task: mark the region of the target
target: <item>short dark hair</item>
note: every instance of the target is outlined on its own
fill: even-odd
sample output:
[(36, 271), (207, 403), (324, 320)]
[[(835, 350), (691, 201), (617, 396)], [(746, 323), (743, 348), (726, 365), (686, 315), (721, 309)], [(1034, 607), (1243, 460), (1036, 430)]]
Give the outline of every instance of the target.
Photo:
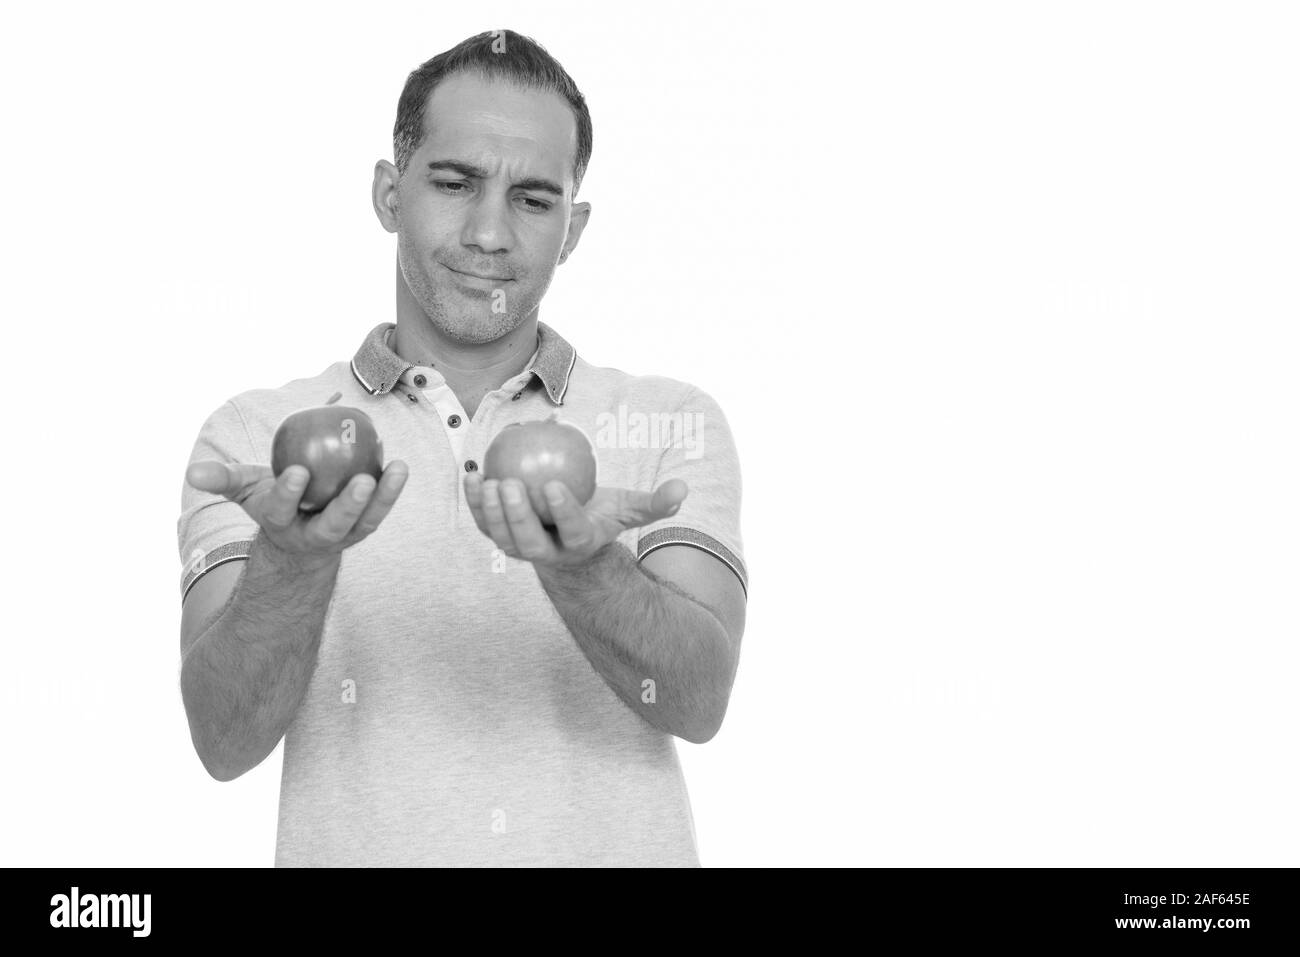
[(478, 34), (431, 58), (409, 74), (400, 97), (393, 133), (394, 160), (400, 175), (404, 174), (412, 156), (424, 141), (426, 106), (435, 87), (446, 77), (464, 71), (477, 72), (486, 78), (509, 80), (522, 87), (553, 91), (566, 99), (573, 111), (577, 122), (577, 146), (574, 164), (574, 190), (575, 194), (587, 168), (592, 149), (592, 124), (584, 97), (563, 67), (537, 42), (512, 30), (494, 30)]

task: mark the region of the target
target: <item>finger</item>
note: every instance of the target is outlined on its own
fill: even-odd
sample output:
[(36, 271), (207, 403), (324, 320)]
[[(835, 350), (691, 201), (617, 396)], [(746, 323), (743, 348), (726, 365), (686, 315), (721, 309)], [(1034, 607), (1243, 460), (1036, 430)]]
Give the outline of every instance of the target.
[(384, 469), (379, 483), (364, 510), (351, 530), (351, 534), (364, 538), (373, 532), (387, 516), (396, 502), (409, 477), (409, 468), (403, 460), (394, 460)]
[(508, 554), (517, 555), (518, 549), (507, 520), (501, 496), (501, 481), (493, 479), (483, 482), (483, 511), (486, 532), (499, 547)]
[(310, 474), (307, 468), (301, 465), (293, 465), (286, 468), (276, 480), (267, 500), (263, 516), (264, 522), (275, 528), (284, 529), (292, 525), (297, 517), (301, 499), (310, 478)]
[(375, 480), (368, 474), (363, 473), (353, 477), (334, 499), (329, 502), (324, 510), (310, 520), (305, 531), (308, 542), (317, 546), (337, 544), (347, 536), (366, 506), (376, 486)]
[(464, 477), (463, 484), (467, 503), (477, 527), (485, 536), (489, 535), (483, 513), (483, 488), (486, 483), (479, 472), (471, 472)]
[(216, 460), (203, 460), (192, 464), (187, 468), (186, 481), (192, 486), (200, 490), (222, 495), (234, 501), (242, 502), (247, 496), (246, 491), (262, 480), (273, 475), (269, 466), (238, 463), (227, 463)]
[(561, 542), (566, 549), (584, 550), (592, 544), (597, 536), (596, 527), (583, 506), (579, 504), (567, 486), (562, 482), (554, 480), (547, 483), (544, 490), (551, 515), (555, 522)]
[(553, 541), (542, 525), (530, 502), (526, 489), (521, 481), (512, 478), (501, 480), (500, 495), (506, 521), (515, 546), (522, 558), (531, 561), (555, 557), (557, 550)]

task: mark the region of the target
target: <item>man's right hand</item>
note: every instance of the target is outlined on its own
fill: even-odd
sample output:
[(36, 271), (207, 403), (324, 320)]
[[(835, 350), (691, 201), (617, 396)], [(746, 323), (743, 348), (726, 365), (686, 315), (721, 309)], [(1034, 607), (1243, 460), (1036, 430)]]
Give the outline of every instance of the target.
[(288, 466), (277, 479), (269, 466), (204, 460), (189, 465), (185, 480), (195, 488), (220, 495), (241, 505), (261, 528), (266, 540), (300, 561), (327, 560), (373, 533), (394, 505), (410, 472), (403, 460), (392, 460), (384, 470), (377, 486), (370, 475), (356, 475), (320, 512), (299, 512), (299, 504), (311, 475), (302, 465)]

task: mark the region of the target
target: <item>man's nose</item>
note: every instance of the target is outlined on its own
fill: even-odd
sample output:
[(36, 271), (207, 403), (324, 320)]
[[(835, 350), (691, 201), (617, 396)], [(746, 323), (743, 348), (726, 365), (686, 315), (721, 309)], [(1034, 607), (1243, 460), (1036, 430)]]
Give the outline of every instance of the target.
[(509, 219), (509, 210), (506, 197), (495, 195), (484, 189), (469, 209), (462, 235), (462, 244), (476, 247), (483, 253), (508, 252), (513, 248), (514, 236)]

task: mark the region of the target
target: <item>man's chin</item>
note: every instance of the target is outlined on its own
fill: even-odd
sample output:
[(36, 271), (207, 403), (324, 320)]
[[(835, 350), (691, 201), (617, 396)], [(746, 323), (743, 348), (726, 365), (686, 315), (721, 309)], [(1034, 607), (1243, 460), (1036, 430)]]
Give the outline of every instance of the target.
[(515, 330), (521, 323), (521, 318), (509, 313), (491, 313), (489, 308), (480, 310), (458, 310), (431, 314), (433, 323), (446, 338), (467, 344), (481, 344), (495, 341)]

